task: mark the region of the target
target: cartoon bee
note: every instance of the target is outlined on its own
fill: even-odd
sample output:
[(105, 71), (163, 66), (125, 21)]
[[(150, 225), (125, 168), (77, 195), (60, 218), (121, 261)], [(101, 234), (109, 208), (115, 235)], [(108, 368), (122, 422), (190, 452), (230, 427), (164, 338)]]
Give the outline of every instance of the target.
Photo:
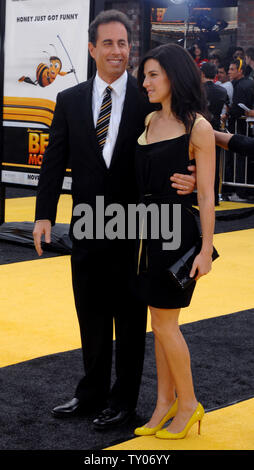
[[(75, 72), (73, 68), (67, 72), (62, 71), (62, 63), (59, 57), (57, 55), (49, 57), (49, 66), (41, 62), (37, 67), (36, 72), (36, 80), (34, 81), (29, 77), (23, 76), (17, 81), (23, 82), (35, 85), (40, 85), (41, 87), (45, 87), (51, 84), (56, 79), (57, 75), (64, 76), (67, 74)], [(49, 55), (46, 51), (42, 51), (45, 53), (49, 56)], [(54, 47), (51, 43), (50, 45)]]

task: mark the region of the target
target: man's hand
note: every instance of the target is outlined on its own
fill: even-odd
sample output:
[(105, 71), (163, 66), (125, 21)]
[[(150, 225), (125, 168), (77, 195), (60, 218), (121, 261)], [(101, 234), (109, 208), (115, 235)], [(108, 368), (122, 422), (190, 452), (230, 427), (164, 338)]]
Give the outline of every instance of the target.
[(43, 234), (45, 237), (45, 242), (50, 244), (51, 240), (51, 221), (46, 219), (44, 220), (40, 220), (36, 221), (33, 232), (33, 235), (35, 248), (39, 256), (41, 256), (43, 252), (42, 248), (41, 247), (41, 239)]
[(228, 150), (228, 144), (230, 140), (233, 136), (234, 135), (228, 132), (222, 132), (214, 130), (215, 139), (216, 143), (216, 145), (221, 147), (227, 150)]
[(248, 111), (245, 111), (245, 116), (250, 117), (254, 117), (254, 110), (252, 109)]
[(191, 175), (183, 174), (179, 174), (175, 173), (170, 179), (173, 183), (172, 182), (172, 187), (176, 188), (179, 195), (186, 195), (192, 193), (196, 186), (196, 169), (195, 165), (190, 165), (192, 166), (188, 166), (188, 170), (192, 172), (192, 174)]

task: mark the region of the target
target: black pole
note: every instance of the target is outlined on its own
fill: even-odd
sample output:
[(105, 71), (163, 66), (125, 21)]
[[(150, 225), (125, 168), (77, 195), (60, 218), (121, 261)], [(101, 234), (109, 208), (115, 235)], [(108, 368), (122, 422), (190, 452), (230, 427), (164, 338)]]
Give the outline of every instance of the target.
[(141, 31), (141, 48), (140, 53), (141, 51), (141, 58), (151, 47), (151, 42), (150, 44), (151, 38), (151, 4), (150, 0), (142, 0), (141, 7), (141, 18), (143, 18), (143, 20), (140, 25)]
[[(6, 1), (2, 0), (0, 3), (0, 110), (1, 108), (0, 117), (0, 169), (2, 173), (3, 148), (3, 105), (4, 83), (4, 46), (5, 24)], [(2, 175), (0, 178), (0, 224), (3, 224), (5, 221), (5, 186), (2, 182)]]
[[(90, 12), (89, 25), (101, 10), (102, 12), (105, 8), (105, 0), (93, 0), (95, 1), (90, 1)], [(88, 78), (89, 78), (95, 74), (96, 70), (95, 62), (94, 61), (90, 56), (90, 54), (89, 53), (88, 62)]]

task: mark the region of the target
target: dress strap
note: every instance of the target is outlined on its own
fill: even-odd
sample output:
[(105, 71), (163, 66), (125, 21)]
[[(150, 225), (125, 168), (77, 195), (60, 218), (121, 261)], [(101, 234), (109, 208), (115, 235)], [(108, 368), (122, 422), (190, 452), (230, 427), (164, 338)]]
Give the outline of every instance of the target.
[(192, 122), (190, 130), (188, 135), (190, 136), (193, 129), (197, 124), (199, 122), (202, 120), (204, 120), (206, 119), (202, 116), (196, 117), (196, 114), (195, 117)]
[(203, 116), (199, 116), (201, 117), (196, 118), (192, 126), (192, 130), (194, 128), (196, 124), (202, 120), (206, 120), (205, 119)]
[(155, 111), (154, 111), (150, 113), (146, 116), (145, 121), (145, 126), (147, 127), (149, 125), (153, 115), (157, 112)]
[(153, 115), (156, 111), (153, 111), (146, 116), (145, 121), (145, 128), (143, 132), (139, 137), (138, 140), (138, 144), (141, 145), (145, 145), (147, 144), (147, 140), (146, 139), (148, 127), (150, 122)]

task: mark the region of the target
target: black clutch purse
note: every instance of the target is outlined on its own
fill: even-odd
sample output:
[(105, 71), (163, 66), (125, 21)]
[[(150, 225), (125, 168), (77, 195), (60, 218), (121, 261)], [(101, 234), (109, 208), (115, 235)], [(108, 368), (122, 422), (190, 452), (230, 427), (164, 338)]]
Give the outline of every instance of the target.
[[(169, 276), (175, 283), (179, 287), (183, 290), (190, 286), (195, 280), (195, 275), (192, 279), (189, 275), (195, 258), (198, 254), (200, 252), (201, 248), (202, 241), (200, 240), (190, 249), (176, 262), (169, 268), (167, 270)], [(212, 261), (213, 261), (219, 257), (217, 250), (213, 246)]]

